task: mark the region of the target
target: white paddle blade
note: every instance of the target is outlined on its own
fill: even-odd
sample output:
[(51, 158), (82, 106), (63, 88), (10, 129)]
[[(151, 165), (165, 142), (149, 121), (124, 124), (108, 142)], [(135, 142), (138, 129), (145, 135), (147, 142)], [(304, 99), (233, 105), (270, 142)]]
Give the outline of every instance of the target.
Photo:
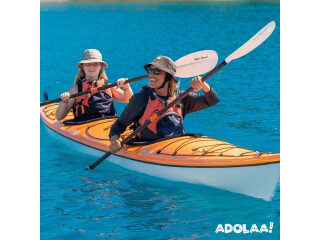
[(187, 55), (175, 61), (177, 68), (175, 75), (176, 77), (187, 78), (197, 76), (205, 73), (213, 69), (216, 65), (218, 61), (218, 56), (216, 52), (212, 50), (204, 50), (196, 52)]
[(271, 35), (275, 28), (275, 21), (272, 21), (263, 28), (255, 35), (244, 44), (238, 49), (230, 55), (225, 59), (225, 62), (228, 63), (233, 60), (241, 57), (245, 55), (250, 52), (257, 47), (262, 43)]

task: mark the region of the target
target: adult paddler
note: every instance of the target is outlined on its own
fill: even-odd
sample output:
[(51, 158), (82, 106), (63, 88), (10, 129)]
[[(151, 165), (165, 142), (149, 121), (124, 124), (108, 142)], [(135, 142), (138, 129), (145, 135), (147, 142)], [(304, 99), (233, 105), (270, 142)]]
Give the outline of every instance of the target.
[[(144, 86), (139, 93), (133, 95), (125, 109), (111, 128), (109, 136), (111, 141), (110, 150), (113, 154), (120, 150), (121, 146), (119, 138), (129, 125), (134, 123), (134, 128), (136, 128), (169, 103), (184, 92), (177, 90), (179, 83), (175, 78), (176, 66), (172, 59), (166, 56), (158, 56), (150, 63), (143, 66), (148, 73), (149, 81), (149, 86)], [(193, 89), (193, 94), (192, 92), (171, 108), (156, 121), (153, 122), (140, 132), (137, 137), (139, 141), (153, 141), (158, 139), (180, 135), (185, 133), (183, 126), (183, 120), (186, 114), (201, 110), (214, 105), (219, 102), (219, 97), (213, 88), (206, 83), (201, 81), (201, 77), (197, 76), (191, 80), (190, 84)], [(201, 89), (204, 94), (194, 94)]]

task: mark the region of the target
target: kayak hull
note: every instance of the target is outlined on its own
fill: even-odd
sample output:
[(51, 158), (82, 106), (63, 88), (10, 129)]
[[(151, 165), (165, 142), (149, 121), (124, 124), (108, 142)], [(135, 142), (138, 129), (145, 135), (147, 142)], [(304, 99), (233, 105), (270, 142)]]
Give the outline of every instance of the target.
[[(128, 169), (152, 176), (178, 182), (183, 182), (208, 186), (261, 199), (268, 201), (272, 199), (280, 177), (280, 159), (273, 155), (267, 156), (263, 162), (259, 157), (244, 158), (239, 165), (239, 156), (236, 163), (226, 164), (224, 163), (234, 161), (229, 157), (218, 162), (218, 158), (204, 161), (204, 158), (200, 155), (193, 159), (198, 159), (198, 165), (193, 164), (196, 160), (189, 161), (184, 156), (186, 164), (183, 165), (179, 159), (181, 156), (164, 155), (164, 160), (155, 161), (153, 158), (152, 146), (143, 146), (133, 147), (134, 151), (130, 152), (130, 148), (126, 151), (120, 151), (119, 154), (111, 155), (107, 160)], [(64, 127), (61, 122), (55, 121), (51, 124), (41, 114), (41, 119), (50, 128), (47, 128), (52, 136), (68, 146), (70, 148), (81, 153), (85, 153), (98, 158), (102, 156), (108, 149), (108, 141), (101, 145), (98, 144), (89, 146), (88, 142), (79, 138), (80, 132), (72, 127), (65, 127), (69, 130), (59, 131)], [(142, 153), (145, 158), (139, 157), (138, 153)], [(90, 126), (97, 125), (94, 121)], [(213, 165), (209, 160), (215, 160)], [(275, 159), (270, 160), (271, 156)], [(79, 125), (77, 129), (82, 128)], [(85, 127), (88, 131), (88, 126)], [(177, 164), (174, 164), (176, 160)], [(153, 155), (158, 156), (159, 154)], [(169, 160), (174, 159), (174, 161)]]
[(156, 177), (179, 182), (184, 182), (194, 184), (204, 185), (236, 193), (238, 193), (253, 197), (262, 199), (266, 201), (270, 201), (274, 195), (275, 187), (279, 180), (279, 174), (278, 174), (280, 163), (255, 166), (241, 167), (180, 167), (159, 165), (141, 162), (123, 158), (115, 155), (112, 155), (108, 160), (125, 168), (149, 175)]

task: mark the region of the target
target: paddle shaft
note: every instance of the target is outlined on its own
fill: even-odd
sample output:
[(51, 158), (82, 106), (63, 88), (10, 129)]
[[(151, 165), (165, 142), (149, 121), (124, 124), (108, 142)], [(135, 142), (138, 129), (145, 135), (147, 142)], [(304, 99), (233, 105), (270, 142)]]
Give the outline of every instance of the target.
[[(117, 85), (117, 83), (112, 83), (114, 84), (110, 84), (100, 87), (96, 88), (92, 88), (87, 90), (83, 92), (78, 93), (70, 95), (70, 98), (74, 98), (80, 96), (92, 93), (93, 92), (94, 92), (107, 89), (109, 88), (116, 87)], [(142, 76), (131, 79), (124, 81), (124, 84), (134, 82), (139, 80), (144, 79), (148, 77), (148, 75), (143, 75), (145, 76)], [(61, 98), (56, 98), (58, 99), (55, 99), (47, 101), (40, 103), (40, 106), (44, 106), (49, 104), (61, 101)]]
[[(170, 108), (174, 106), (176, 103), (180, 101), (192, 92), (193, 88), (191, 87), (188, 89), (182, 94), (171, 102), (149, 119), (147, 120), (141, 125), (137, 128), (129, 135), (126, 138), (121, 141), (121, 146), (122, 146), (132, 139), (135, 136), (148, 126), (150, 123), (158, 118), (163, 114)], [(210, 77), (218, 71), (227, 64), (224, 60), (222, 63), (221, 63), (202, 78), (202, 82), (204, 82)], [(94, 163), (93, 164), (88, 166), (89, 167), (85, 170), (91, 170), (95, 168), (97, 166), (103, 161), (111, 155), (111, 152), (109, 151), (100, 158)]]
[(88, 166), (89, 167), (83, 170), (92, 170), (97, 166), (103, 161), (111, 155), (112, 154), (110, 151), (106, 153), (101, 157), (94, 163)]

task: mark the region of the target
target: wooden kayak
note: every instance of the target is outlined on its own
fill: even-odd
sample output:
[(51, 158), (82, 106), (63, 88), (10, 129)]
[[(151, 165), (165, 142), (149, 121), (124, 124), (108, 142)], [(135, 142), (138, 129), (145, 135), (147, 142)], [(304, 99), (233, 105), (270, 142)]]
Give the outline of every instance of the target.
[[(121, 150), (116, 154), (111, 155), (107, 160), (129, 169), (153, 176), (170, 180), (205, 185), (270, 201), (273, 196), (279, 180), (280, 174), (280, 153), (269, 153), (254, 151), (236, 146), (224, 141), (198, 134), (188, 134), (147, 143), (143, 142), (133, 142), (127, 145), (125, 149)], [(79, 124), (72, 123), (73, 115), (71, 111), (63, 121), (56, 121), (55, 114), (58, 104), (54, 103), (40, 108), (40, 112), (41, 118), (44, 124), (55, 133), (55, 137), (60, 139), (74, 149), (100, 158), (109, 148), (110, 141), (108, 137), (111, 126), (116, 121), (117, 117), (110, 117)], [(121, 137), (124, 138), (132, 131), (128, 128)]]

